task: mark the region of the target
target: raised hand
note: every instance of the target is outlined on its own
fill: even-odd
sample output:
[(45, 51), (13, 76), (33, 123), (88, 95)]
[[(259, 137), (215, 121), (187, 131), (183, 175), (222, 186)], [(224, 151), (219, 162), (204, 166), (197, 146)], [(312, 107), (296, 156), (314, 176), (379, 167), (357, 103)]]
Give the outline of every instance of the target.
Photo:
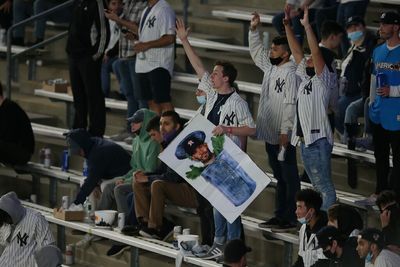
[(306, 27), (310, 26), (309, 17), (309, 13), (308, 6), (306, 6), (304, 10), (304, 14), (303, 19), (300, 19), (301, 24), (305, 27)]
[(188, 28), (186, 29), (184, 24), (183, 19), (179, 18), (176, 21), (176, 34), (179, 38), (181, 41), (186, 40), (189, 34), (190, 28)]
[(284, 12), (285, 16), (283, 20), (283, 24), (284, 26), (288, 26), (290, 22), (290, 21), (291, 5), (285, 5)]
[(258, 13), (253, 11), (252, 16), (250, 23), (250, 29), (253, 31), (257, 28), (260, 23), (260, 17)]

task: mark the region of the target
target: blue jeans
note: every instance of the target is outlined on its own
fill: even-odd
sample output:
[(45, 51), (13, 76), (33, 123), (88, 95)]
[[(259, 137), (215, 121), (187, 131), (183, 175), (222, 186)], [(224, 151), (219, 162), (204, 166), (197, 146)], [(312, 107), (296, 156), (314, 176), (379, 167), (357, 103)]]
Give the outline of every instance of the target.
[[(72, 6), (65, 8), (47, 16), (35, 21), (35, 35), (36, 39), (44, 39), (45, 30), (46, 26), (46, 20), (50, 20), (57, 23), (66, 23), (70, 21), (72, 10)], [(63, 3), (63, 1), (57, 1), (57, 2), (46, 0), (35, 0), (33, 6), (33, 14), (36, 15), (54, 7)]]
[(128, 225), (138, 225), (138, 222), (136, 216), (134, 204), (134, 193), (132, 192), (127, 195), (127, 202), (129, 209), (128, 215), (126, 218), (125, 224)]
[(344, 127), (346, 110), (349, 105), (353, 102), (361, 98), (361, 96), (340, 96), (338, 102), (338, 112), (335, 113), (335, 128), (342, 134), (344, 134), (345, 129)]
[(109, 58), (106, 63), (103, 61), (101, 68), (101, 79), (102, 89), (105, 97), (107, 97), (109, 96), (111, 80), (110, 77), (110, 75), (113, 71), (113, 67), (112, 69), (113, 63), (119, 58), (115, 56), (116, 57)]
[[(363, 18), (364, 18), (369, 1), (370, 0), (361, 0), (359, 1), (346, 3), (344, 4), (340, 4), (338, 8), (337, 16), (336, 21), (341, 25), (344, 27), (348, 18), (352, 17), (353, 16), (359, 16)], [(348, 39), (344, 36), (342, 39), (341, 47), (342, 55), (345, 55), (350, 46)]]
[[(112, 67), (114, 72), (119, 80), (121, 92), (124, 94), (127, 99), (128, 108), (127, 109), (127, 118), (131, 117), (138, 109), (143, 108), (147, 108), (147, 101), (138, 101), (138, 99), (141, 99), (140, 94), (140, 85), (138, 81), (136, 72), (135, 67), (136, 57), (132, 58), (120, 58), (113, 63)], [(127, 128), (130, 133), (130, 126), (128, 123)]]
[[(13, 3), (13, 25), (21, 21), (26, 19), (32, 15), (33, 9), (33, 1), (31, 0), (26, 1), (24, 0), (14, 0)], [(15, 38), (24, 38), (25, 30), (25, 26), (20, 26), (14, 29), (13, 36)]]
[(332, 146), (326, 138), (321, 138), (313, 143), (306, 147), (304, 143), (301, 143), (301, 154), (304, 166), (312, 184), (316, 190), (320, 192), (322, 196), (323, 202), (321, 209), (326, 211), (330, 206), (336, 202), (336, 194), (333, 182), (331, 176), (331, 158)]
[(230, 240), (237, 239), (241, 238), (241, 220), (240, 216), (231, 224), (227, 221), (223, 215), (214, 208), (214, 216), (215, 232), (215, 236), (214, 241), (220, 244), (226, 244), (224, 243)]
[(364, 133), (371, 134), (372, 134), (371, 126), (370, 125), (368, 107), (369, 97), (365, 100), (362, 99), (364, 98), (360, 98), (349, 105), (346, 110), (345, 118), (344, 122), (347, 124), (357, 124), (358, 122), (358, 118), (364, 116)]
[(296, 221), (296, 217), (295, 213), (296, 207), (295, 195), (300, 189), (300, 181), (298, 173), (296, 154), (296, 148), (289, 144), (286, 149), (284, 161), (279, 161), (278, 158), (280, 147), (279, 145), (273, 145), (266, 143), (266, 150), (268, 155), (269, 163), (273, 171), (273, 175), (277, 180), (277, 184), (275, 198), (275, 215), (276, 217), (285, 221), (295, 223)]

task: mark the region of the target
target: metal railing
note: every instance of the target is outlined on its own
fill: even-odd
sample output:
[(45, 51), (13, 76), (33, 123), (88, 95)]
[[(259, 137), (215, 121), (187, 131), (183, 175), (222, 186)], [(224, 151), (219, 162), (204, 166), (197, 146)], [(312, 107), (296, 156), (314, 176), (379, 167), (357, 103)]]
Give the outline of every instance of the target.
[(54, 42), (65, 37), (68, 33), (68, 31), (65, 31), (40, 42), (27, 48), (20, 52), (13, 54), (11, 48), (12, 44), (12, 35), (15, 29), (18, 27), (25, 25), (49, 15), (67, 7), (71, 6), (75, 0), (69, 0), (61, 4), (36, 15), (30, 17), (24, 20), (13, 25), (8, 29), (7, 34), (7, 79), (6, 84), (7, 98), (11, 100), (11, 88), (13, 63), (15, 59), (23, 55), (33, 51), (43, 46)]

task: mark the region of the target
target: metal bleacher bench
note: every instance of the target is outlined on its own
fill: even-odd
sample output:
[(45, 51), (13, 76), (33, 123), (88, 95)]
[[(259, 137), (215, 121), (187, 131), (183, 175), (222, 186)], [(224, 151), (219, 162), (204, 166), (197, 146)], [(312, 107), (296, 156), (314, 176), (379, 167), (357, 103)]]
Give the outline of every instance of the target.
[[(32, 209), (41, 213), (49, 223), (57, 224), (57, 240), (59, 248), (65, 248), (65, 229), (68, 228), (84, 232), (93, 235), (112, 240), (131, 246), (131, 253), (132, 257), (131, 262), (131, 266), (139, 266), (138, 250), (141, 249), (171, 258), (177, 259), (178, 257), (179, 251), (174, 249), (172, 245), (166, 242), (145, 238), (127, 236), (111, 230), (97, 228), (91, 224), (80, 222), (65, 221), (54, 217), (53, 214), (53, 210), (49, 208), (28, 202), (22, 201), (23, 205), (27, 208)], [(183, 261), (193, 265), (205, 267), (215, 267), (222, 266), (214, 261), (201, 259), (196, 257), (184, 257)]]

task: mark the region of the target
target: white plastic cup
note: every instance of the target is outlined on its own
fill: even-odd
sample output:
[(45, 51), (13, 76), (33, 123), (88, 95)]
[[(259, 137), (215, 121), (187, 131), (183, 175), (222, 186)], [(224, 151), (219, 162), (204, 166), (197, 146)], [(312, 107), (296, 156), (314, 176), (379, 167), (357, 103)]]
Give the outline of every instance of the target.
[(62, 196), (62, 207), (65, 211), (66, 210), (68, 209), (70, 204), (70, 200), (69, 196)]
[(37, 195), (35, 194), (31, 194), (30, 196), (30, 200), (31, 202), (36, 204), (37, 202)]
[(186, 228), (182, 230), (182, 235), (190, 235), (190, 228)]

